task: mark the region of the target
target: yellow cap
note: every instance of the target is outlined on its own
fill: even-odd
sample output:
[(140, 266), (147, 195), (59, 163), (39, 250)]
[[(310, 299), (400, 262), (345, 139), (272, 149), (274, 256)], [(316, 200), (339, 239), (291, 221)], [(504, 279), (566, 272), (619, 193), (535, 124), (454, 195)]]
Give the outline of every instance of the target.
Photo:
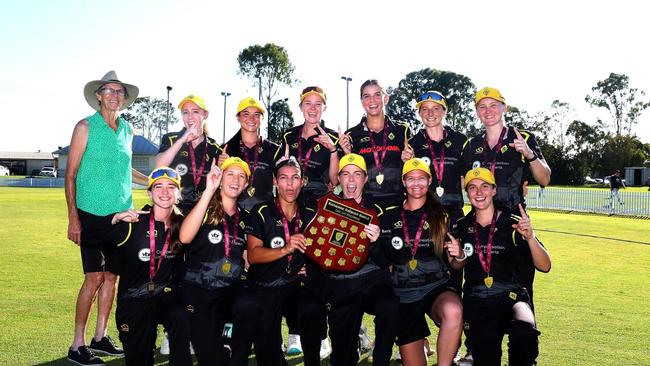
[(505, 104), (505, 98), (504, 98), (499, 90), (495, 88), (489, 87), (484, 87), (476, 93), (475, 100), (475, 104), (478, 104), (482, 99), (487, 98), (491, 98)]
[(421, 105), (425, 102), (430, 101), (435, 103), (441, 106), (446, 110), (447, 110), (446, 98), (440, 92), (436, 91), (427, 91), (419, 96), (416, 104), (416, 108), (419, 109)]
[(431, 172), (429, 166), (426, 162), (419, 158), (411, 158), (411, 159), (404, 163), (404, 165), (402, 171), (402, 178), (408, 173), (414, 170), (419, 170), (423, 171), (429, 175), (430, 176), (431, 176)]
[(482, 167), (478, 167), (470, 170), (466, 173), (465, 178), (465, 184), (464, 188), (466, 188), (470, 181), (475, 179), (479, 179), (487, 183), (492, 185), (496, 185), (494, 177), (490, 170)]
[(165, 178), (171, 181), (180, 189), (181, 184), (180, 181), (180, 177), (177, 172), (173, 169), (169, 167), (164, 166), (155, 169), (149, 174), (148, 179), (147, 189), (151, 188), (151, 187), (157, 180)]
[(324, 104), (326, 104), (327, 100), (326, 94), (325, 93), (322, 88), (321, 88), (317, 86), (308, 86), (301, 92), (300, 99), (301, 104), (305, 97), (311, 94), (318, 95), (322, 99)]
[(200, 108), (206, 111), (208, 111), (208, 109), (204, 99), (196, 95), (192, 94), (189, 95), (182, 99), (178, 106), (179, 109), (182, 109), (185, 103), (189, 102), (193, 102), (195, 104)]
[(354, 165), (358, 167), (366, 173), (367, 173), (367, 168), (365, 160), (362, 156), (354, 153), (350, 153), (342, 157), (339, 162), (339, 174), (345, 166), (350, 165)]
[(263, 114), (265, 113), (265, 110), (261, 103), (254, 98), (252, 97), (247, 97), (243, 99), (239, 102), (239, 103), (236, 114), (238, 114), (245, 109), (249, 107), (253, 107), (257, 109)]
[(230, 157), (226, 159), (225, 159), (221, 166), (221, 170), (224, 171), (231, 166), (236, 165), (234, 166), (239, 166), (245, 173), (247, 177), (250, 177), (251, 173), (250, 169), (247, 163), (238, 157)]

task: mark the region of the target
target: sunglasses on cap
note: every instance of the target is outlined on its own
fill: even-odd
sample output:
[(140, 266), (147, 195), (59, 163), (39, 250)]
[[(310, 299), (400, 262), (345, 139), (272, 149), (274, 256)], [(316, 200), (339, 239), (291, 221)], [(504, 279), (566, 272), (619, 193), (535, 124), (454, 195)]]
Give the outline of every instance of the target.
[(444, 101), (445, 97), (441, 94), (437, 92), (433, 91), (429, 92), (426, 92), (419, 96), (417, 102), (422, 102), (430, 100), (433, 101)]
[(324, 92), (322, 88), (315, 86), (309, 86), (311, 87), (306, 87), (301, 93), (301, 95), (308, 94), (306, 93), (314, 92), (320, 94), (324, 94)]
[(174, 180), (179, 180), (180, 178), (177, 172), (174, 170), (170, 168), (159, 168), (161, 169), (154, 170), (151, 174), (150, 179), (155, 180), (155, 179), (164, 178), (168, 178)]

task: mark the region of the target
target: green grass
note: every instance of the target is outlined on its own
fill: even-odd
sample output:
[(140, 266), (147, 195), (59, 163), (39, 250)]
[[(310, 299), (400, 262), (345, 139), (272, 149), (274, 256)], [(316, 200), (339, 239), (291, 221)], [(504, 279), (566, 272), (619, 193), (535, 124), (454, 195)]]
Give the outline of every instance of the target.
[[(621, 240), (650, 242), (649, 222), (645, 220), (589, 215), (577, 215), (532, 211), (531, 216), (538, 235), (551, 253), (554, 268), (547, 274), (538, 274), (535, 293), (539, 327), (541, 331), (539, 365), (649, 365), (650, 309), (646, 302), (650, 295), (650, 287), (646, 282), (650, 277), (650, 245), (626, 242)], [(64, 357), (72, 340), (75, 298), (83, 278), (78, 247), (66, 239), (67, 219), (63, 189), (0, 188), (0, 236), (4, 253), (0, 258), (0, 365), (68, 364)], [(147, 201), (145, 191), (135, 192), (136, 207)], [(117, 335), (113, 316), (109, 325), (109, 333)], [(94, 330), (94, 318), (90, 318), (88, 335)], [(300, 356), (290, 359), (290, 364), (300, 364)], [(108, 358), (110, 364), (121, 365), (121, 360)], [(572, 232), (596, 237), (563, 234), (558, 232)], [(372, 329), (371, 317), (363, 321)], [(367, 364), (364, 353), (361, 364)], [(431, 337), (433, 346), (436, 338)]]

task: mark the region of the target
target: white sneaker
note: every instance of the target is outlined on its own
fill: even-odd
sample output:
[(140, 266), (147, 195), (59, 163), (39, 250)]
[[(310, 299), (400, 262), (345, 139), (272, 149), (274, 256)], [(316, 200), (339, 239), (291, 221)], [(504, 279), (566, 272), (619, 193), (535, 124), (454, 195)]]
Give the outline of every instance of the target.
[(330, 342), (328, 338), (326, 338), (321, 341), (320, 352), (320, 359), (322, 360), (329, 356), (331, 354), (332, 350)]
[(372, 341), (368, 335), (367, 330), (363, 324), (360, 329), (359, 336), (359, 342), (360, 352), (363, 353), (367, 352), (369, 350), (373, 347)]
[(471, 353), (467, 353), (466, 355), (459, 360), (458, 365), (459, 366), (473, 366), (473, 358)]
[(163, 355), (169, 355), (170, 351), (168, 335), (165, 331), (163, 334), (163, 337), (160, 349), (160, 354)]
[(302, 353), (302, 349), (300, 340), (300, 336), (296, 334), (289, 334), (288, 336), (287, 349), (287, 355), (293, 356), (294, 355), (298, 355)]

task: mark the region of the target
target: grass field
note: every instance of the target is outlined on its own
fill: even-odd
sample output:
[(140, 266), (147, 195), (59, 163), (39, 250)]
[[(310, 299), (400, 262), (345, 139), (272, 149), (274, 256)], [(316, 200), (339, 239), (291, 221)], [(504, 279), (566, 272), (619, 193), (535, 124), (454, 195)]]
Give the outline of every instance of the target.
[[(591, 215), (577, 215), (532, 211), (531, 216), (538, 235), (551, 253), (554, 268), (547, 274), (538, 274), (535, 293), (538, 321), (541, 332), (539, 365), (650, 365), (650, 307), (646, 302), (650, 297), (650, 221)], [(67, 221), (63, 189), (0, 188), (0, 235), (3, 251), (0, 262), (0, 365), (67, 365), (66, 352), (72, 340), (74, 304), (82, 275), (78, 248), (66, 239)], [(136, 201), (139, 206), (147, 200), (143, 191), (136, 191)], [(110, 319), (109, 332), (116, 337), (114, 318)], [(122, 365), (121, 359), (109, 359), (111, 365)], [(298, 357), (291, 360), (291, 364), (302, 364)], [(372, 328), (371, 318), (367, 318), (364, 322)], [(368, 365), (364, 354), (361, 363)], [(92, 319), (88, 331), (94, 330)]]

